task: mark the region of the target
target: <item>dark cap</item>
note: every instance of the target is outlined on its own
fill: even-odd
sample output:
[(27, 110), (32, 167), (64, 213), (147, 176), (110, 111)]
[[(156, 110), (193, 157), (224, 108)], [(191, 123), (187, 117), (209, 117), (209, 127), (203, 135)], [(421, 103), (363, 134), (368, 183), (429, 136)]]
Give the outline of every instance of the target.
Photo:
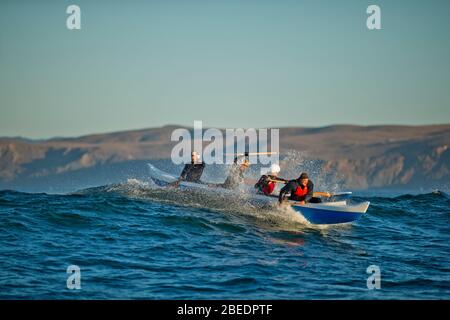
[(300, 177), (298, 179), (300, 180), (305, 179), (309, 179), (308, 174), (304, 172), (302, 173), (301, 173)]

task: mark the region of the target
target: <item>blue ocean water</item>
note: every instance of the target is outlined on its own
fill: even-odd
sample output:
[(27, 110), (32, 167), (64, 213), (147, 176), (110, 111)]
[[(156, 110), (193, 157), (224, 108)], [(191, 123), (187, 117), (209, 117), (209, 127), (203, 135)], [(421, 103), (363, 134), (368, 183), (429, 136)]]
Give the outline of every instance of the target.
[[(442, 192), (392, 197), (359, 197), (353, 201), (372, 201), (369, 210), (361, 219), (350, 225), (321, 227), (310, 225), (293, 212), (262, 209), (226, 198), (213, 198), (203, 195), (193, 196), (184, 192), (159, 189), (135, 181), (121, 184), (90, 189), (68, 195), (31, 194), (0, 190), (0, 298), (5, 299), (450, 299), (450, 197)], [(81, 271), (81, 290), (68, 290), (66, 283), (69, 274), (65, 272), (69, 265), (78, 265)], [(381, 274), (380, 289), (367, 289), (367, 268), (371, 265), (379, 266)]]

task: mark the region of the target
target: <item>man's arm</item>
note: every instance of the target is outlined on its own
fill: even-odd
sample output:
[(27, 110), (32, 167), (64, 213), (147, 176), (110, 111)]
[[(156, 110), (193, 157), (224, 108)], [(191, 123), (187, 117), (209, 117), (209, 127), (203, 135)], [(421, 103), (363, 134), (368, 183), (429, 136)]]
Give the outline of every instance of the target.
[(257, 183), (253, 186), (258, 189), (261, 185), (263, 185), (266, 179), (266, 176), (264, 175), (262, 176), (261, 176)]
[(293, 191), (293, 184), (292, 182), (288, 182), (280, 191), (279, 196), (279, 201), (280, 203), (284, 200), (285, 194), (294, 192)]
[(305, 197), (305, 202), (308, 202), (313, 196), (314, 188), (314, 184), (310, 181), (308, 181), (308, 192)]
[(249, 153), (247, 152), (245, 152), (244, 155), (239, 155), (235, 156), (234, 160), (234, 164), (238, 164), (238, 159), (242, 157), (248, 158), (249, 157)]
[(188, 164), (186, 164), (183, 169), (178, 180), (179, 181), (184, 180), (190, 169), (190, 165)]

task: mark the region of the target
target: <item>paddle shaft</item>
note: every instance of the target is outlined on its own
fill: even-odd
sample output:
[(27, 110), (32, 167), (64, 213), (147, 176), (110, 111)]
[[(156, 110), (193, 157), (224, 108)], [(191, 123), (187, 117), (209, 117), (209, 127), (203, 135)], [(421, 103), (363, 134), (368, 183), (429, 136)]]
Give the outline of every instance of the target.
[[(252, 153), (248, 153), (247, 152), (248, 156), (257, 155), (265, 155), (276, 154), (279, 152), (256, 152)], [(228, 155), (243, 156), (247, 154), (245, 153), (227, 153), (224, 155)]]

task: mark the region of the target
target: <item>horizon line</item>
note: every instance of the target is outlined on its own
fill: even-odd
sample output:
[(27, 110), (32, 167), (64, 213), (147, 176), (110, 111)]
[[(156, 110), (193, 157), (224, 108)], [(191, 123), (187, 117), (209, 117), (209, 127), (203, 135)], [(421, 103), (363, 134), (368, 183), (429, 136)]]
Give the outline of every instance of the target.
[[(47, 141), (63, 139), (78, 139), (92, 136), (113, 134), (118, 133), (133, 132), (156, 129), (160, 129), (168, 127), (187, 128), (193, 128), (194, 125), (190, 126), (175, 124), (165, 124), (165, 125), (149, 127), (145, 127), (134, 129), (128, 129), (100, 132), (95, 132), (77, 135), (69, 136), (59, 135), (61, 136), (53, 136), (46, 138), (32, 138), (24, 136), (0, 136), (0, 139), (11, 139), (35, 141)], [(444, 126), (450, 126), (450, 123), (419, 124), (378, 124), (364, 125), (345, 123), (335, 123), (337, 124), (332, 124), (320, 126), (288, 126), (266, 127), (258, 127), (255, 129), (288, 129), (292, 128), (303, 129), (318, 129), (332, 127), (343, 127), (347, 126), (356, 127), (367, 127), (365, 128), (374, 127), (421, 127)], [(216, 128), (220, 130), (224, 130), (228, 128), (224, 127), (220, 127), (206, 126), (202, 129)], [(253, 127), (236, 127), (232, 129), (242, 129), (246, 130)]]

